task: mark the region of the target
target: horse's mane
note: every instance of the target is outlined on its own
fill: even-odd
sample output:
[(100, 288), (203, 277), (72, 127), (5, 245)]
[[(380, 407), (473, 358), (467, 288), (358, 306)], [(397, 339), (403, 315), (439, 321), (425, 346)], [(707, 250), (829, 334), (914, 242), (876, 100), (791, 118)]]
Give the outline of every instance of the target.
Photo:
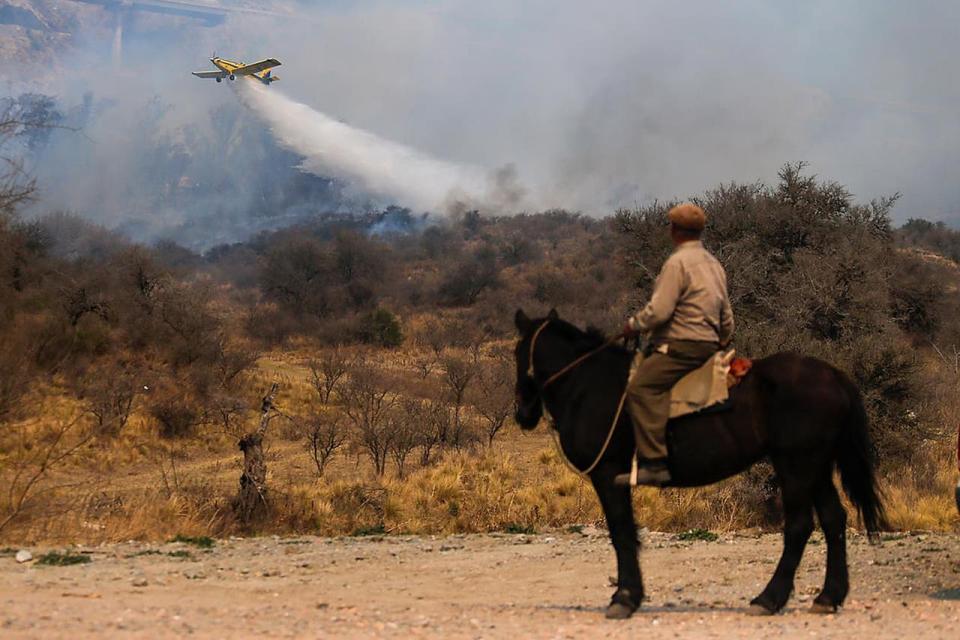
[[(556, 319), (551, 322), (550, 328), (575, 344), (577, 351), (586, 351), (598, 348), (605, 344), (608, 340), (606, 334), (600, 329), (591, 325), (584, 330), (562, 319)], [(611, 345), (611, 348), (621, 348), (615, 345)]]

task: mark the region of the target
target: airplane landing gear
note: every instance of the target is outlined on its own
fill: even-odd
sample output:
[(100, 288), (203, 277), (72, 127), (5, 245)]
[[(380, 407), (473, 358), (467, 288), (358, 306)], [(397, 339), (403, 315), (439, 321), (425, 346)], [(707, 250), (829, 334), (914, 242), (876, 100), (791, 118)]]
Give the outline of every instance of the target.
[(221, 83), (222, 82), (222, 78), (221, 77), (217, 77), (215, 78), (217, 83)]
[(231, 81), (236, 80), (235, 75), (231, 74), (229, 77)]

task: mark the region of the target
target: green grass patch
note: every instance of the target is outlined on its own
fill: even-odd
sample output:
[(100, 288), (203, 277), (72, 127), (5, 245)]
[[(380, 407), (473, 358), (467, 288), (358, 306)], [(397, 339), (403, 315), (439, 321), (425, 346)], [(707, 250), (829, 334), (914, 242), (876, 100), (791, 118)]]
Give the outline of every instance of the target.
[(0, 549), (0, 557), (12, 556), (16, 554), (17, 550), (9, 547), (5, 547), (7, 548)]
[(91, 559), (88, 555), (80, 553), (52, 551), (42, 555), (37, 559), (37, 564), (48, 566), (65, 566), (90, 563)]
[(566, 529), (566, 533), (577, 534), (582, 534), (584, 529), (584, 525), (577, 524), (575, 525), (569, 525)]
[(719, 540), (719, 535), (706, 529), (696, 528), (677, 534), (676, 539), (682, 541), (700, 541), (713, 542)]
[(178, 542), (188, 544), (205, 549), (212, 549), (215, 545), (215, 540), (208, 536), (199, 536), (195, 537), (178, 534), (178, 535), (168, 542)]
[(523, 525), (516, 523), (510, 523), (505, 526), (504, 531), (511, 534), (534, 534), (535, 530), (533, 526), (529, 525)]
[(132, 558), (145, 556), (158, 555), (162, 555), (163, 553), (162, 551), (154, 549), (148, 549), (129, 554), (124, 557), (128, 558)]
[(386, 533), (385, 526), (381, 523), (374, 526), (356, 528), (351, 534), (353, 536), (365, 536), (382, 535)]
[(185, 550), (175, 550), (177, 551), (168, 552), (166, 555), (171, 557), (185, 559), (192, 559), (193, 557), (189, 551)]

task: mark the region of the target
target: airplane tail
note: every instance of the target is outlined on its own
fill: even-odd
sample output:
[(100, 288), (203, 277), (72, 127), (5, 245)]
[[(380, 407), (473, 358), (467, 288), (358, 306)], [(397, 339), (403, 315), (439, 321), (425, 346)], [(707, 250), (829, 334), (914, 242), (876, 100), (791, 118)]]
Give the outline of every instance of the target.
[(257, 78), (266, 85), (270, 85), (271, 83), (279, 80), (278, 76), (272, 76), (272, 70), (266, 70), (262, 75), (258, 75)]

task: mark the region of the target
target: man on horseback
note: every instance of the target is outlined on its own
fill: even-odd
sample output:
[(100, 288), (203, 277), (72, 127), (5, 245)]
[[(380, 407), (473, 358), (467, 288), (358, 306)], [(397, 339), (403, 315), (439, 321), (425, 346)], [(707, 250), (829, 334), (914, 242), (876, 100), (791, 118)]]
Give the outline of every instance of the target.
[(701, 207), (685, 202), (669, 210), (670, 233), (675, 249), (663, 266), (656, 280), (652, 296), (644, 308), (627, 321), (624, 332), (627, 336), (644, 335), (648, 340), (643, 359), (632, 373), (627, 386), (627, 402), (633, 422), (637, 449), (636, 467), (632, 473), (618, 475), (614, 481), (618, 484), (666, 484), (671, 478), (667, 464), (666, 427), (669, 415), (671, 389), (683, 376), (701, 366), (720, 349), (726, 347), (732, 338), (734, 322), (727, 291), (726, 273), (719, 262), (703, 245), (700, 239), (706, 223), (706, 215)]

